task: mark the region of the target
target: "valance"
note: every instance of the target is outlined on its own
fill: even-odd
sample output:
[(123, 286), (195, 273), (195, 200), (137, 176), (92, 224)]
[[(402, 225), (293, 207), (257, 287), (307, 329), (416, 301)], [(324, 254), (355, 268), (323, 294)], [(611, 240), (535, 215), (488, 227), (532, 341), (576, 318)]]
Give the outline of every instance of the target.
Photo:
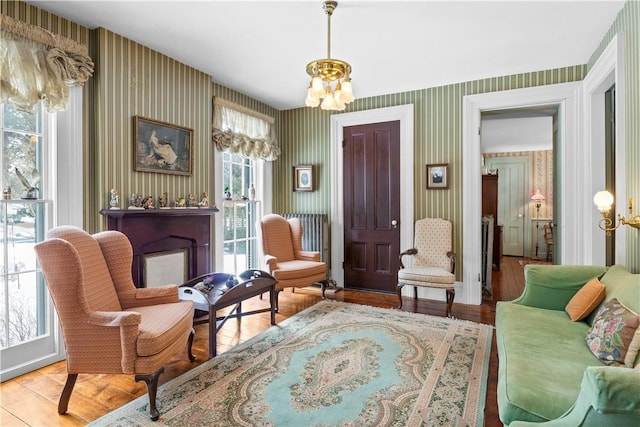
[(275, 133), (274, 119), (263, 114), (248, 109), (220, 98), (215, 98), (214, 104), (212, 140), (219, 151), (227, 151), (231, 153), (237, 153), (253, 159), (276, 160), (280, 154), (280, 150)]
[(0, 15), (0, 101), (22, 111), (33, 112), (38, 102), (42, 101), (48, 112), (64, 110), (67, 104), (69, 86), (83, 85), (93, 73), (94, 65), (87, 51), (87, 47), (67, 38), (52, 33), (42, 28), (30, 25), (5, 15)]

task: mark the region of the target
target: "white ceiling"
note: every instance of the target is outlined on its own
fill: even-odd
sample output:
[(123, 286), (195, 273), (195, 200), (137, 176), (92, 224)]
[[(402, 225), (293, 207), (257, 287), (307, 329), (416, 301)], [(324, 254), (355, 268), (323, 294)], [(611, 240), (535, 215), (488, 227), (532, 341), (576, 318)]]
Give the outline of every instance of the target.
[[(586, 63), (624, 5), (624, 1), (515, 1), (371, 1), (341, 0), (331, 19), (331, 56), (349, 62), (353, 67), (352, 82), (356, 97), (360, 98), (426, 88), (491, 77), (543, 70)], [(215, 82), (236, 90), (281, 110), (303, 107), (308, 83), (306, 63), (327, 55), (327, 19), (320, 0), (277, 1), (25, 1), (31, 4), (91, 28), (103, 27), (178, 60), (210, 75)]]

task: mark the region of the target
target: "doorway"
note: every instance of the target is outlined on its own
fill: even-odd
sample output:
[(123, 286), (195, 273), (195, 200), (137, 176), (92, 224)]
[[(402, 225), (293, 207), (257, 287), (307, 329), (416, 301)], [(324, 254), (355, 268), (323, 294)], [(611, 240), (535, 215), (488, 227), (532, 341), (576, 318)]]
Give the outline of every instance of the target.
[(399, 267), (400, 239), (398, 224), (400, 217), (400, 121), (387, 122), (344, 127), (343, 158), (344, 202), (344, 246), (345, 250), (344, 265), (344, 287), (389, 292), (394, 292), (397, 284), (397, 272)]
[[(555, 201), (559, 215), (554, 217), (557, 224), (556, 230), (563, 235), (555, 257), (558, 262), (569, 263), (578, 263), (586, 245), (586, 237), (580, 230), (581, 224), (564, 218), (578, 218), (581, 207), (579, 202), (581, 193), (568, 189), (569, 183), (582, 182), (583, 163), (581, 161), (584, 149), (578, 142), (579, 107), (578, 103), (581, 84), (577, 82), (465, 96), (463, 114), (463, 162), (466, 171), (463, 177), (463, 219), (465, 226), (463, 244), (464, 260), (463, 273), (465, 290), (469, 297), (468, 304), (480, 304), (482, 300), (481, 267), (481, 243), (479, 238), (469, 236), (481, 236), (481, 183), (477, 177), (481, 176), (481, 156), (480, 132), (482, 112), (541, 106), (558, 105), (558, 132), (554, 132), (555, 150), (563, 179), (556, 184)], [(558, 208), (558, 201), (562, 201), (562, 207)]]
[[(344, 138), (344, 127), (370, 123), (393, 121), (398, 120), (400, 124), (400, 158), (401, 164), (410, 165), (414, 164), (414, 108), (412, 103), (398, 106), (348, 113), (331, 115), (331, 170), (336, 172), (331, 174), (331, 184), (332, 192), (330, 225), (331, 235), (331, 275), (339, 286), (344, 286), (344, 270), (343, 266), (345, 250), (344, 245), (344, 180), (341, 172), (343, 168), (343, 155), (342, 142)], [(413, 242), (414, 204), (414, 167), (401, 167), (400, 172), (400, 218), (399, 223), (401, 248), (410, 248)]]

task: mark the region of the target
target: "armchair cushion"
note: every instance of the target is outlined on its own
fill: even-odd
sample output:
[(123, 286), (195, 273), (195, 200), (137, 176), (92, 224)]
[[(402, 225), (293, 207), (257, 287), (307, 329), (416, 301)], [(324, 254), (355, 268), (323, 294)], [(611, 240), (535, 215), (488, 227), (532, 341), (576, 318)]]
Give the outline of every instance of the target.
[(428, 282), (428, 287), (454, 287), (455, 275), (444, 269), (437, 267), (418, 266), (420, 267), (409, 267), (399, 270), (398, 275), (398, 280), (405, 284), (417, 286), (425, 286), (425, 282)]
[(313, 276), (319, 274), (326, 274), (326, 267), (324, 263), (314, 262), (315, 261), (294, 260), (283, 263), (278, 263), (275, 270), (271, 272), (274, 277), (279, 280), (288, 280)]
[(161, 352), (176, 341), (181, 339), (185, 328), (189, 328), (192, 324), (193, 320), (193, 308), (192, 304), (185, 304), (182, 302), (173, 303), (158, 305), (130, 308), (131, 311), (139, 312), (142, 316), (142, 321), (139, 327), (139, 332), (136, 347), (137, 355), (142, 357), (147, 356), (152, 356)]

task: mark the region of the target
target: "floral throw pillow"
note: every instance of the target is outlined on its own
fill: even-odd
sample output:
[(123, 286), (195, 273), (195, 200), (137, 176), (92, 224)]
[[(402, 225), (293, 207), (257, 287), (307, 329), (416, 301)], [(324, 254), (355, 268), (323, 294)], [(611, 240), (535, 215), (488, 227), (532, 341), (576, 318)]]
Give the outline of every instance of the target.
[(586, 343), (595, 356), (604, 363), (610, 365), (615, 365), (624, 364), (624, 359), (635, 332), (640, 322), (639, 316), (624, 307), (615, 297), (602, 306), (596, 315), (592, 327), (588, 330), (586, 338)]

